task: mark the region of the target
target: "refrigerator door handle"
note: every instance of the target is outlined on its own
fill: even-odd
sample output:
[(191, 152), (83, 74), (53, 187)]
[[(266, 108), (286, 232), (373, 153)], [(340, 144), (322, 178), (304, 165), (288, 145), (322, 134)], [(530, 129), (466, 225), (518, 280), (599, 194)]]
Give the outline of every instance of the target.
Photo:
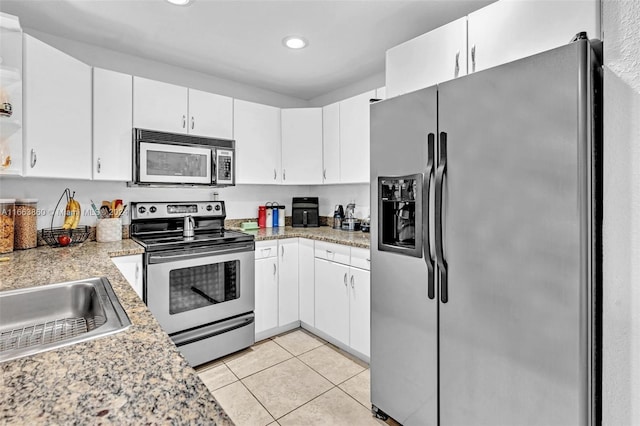
[(434, 176), (434, 156), (435, 134), (429, 132), (427, 142), (427, 152), (428, 156), (427, 165), (427, 169), (423, 177), (422, 212), (423, 210), (422, 232), (424, 257), (428, 270), (428, 299), (435, 299), (435, 278), (434, 273), (435, 265), (435, 261), (432, 256), (430, 242), (430, 193), (431, 183)]
[(436, 174), (435, 193), (435, 233), (436, 259), (438, 263), (440, 276), (440, 297), (442, 303), (447, 303), (448, 299), (448, 286), (447, 277), (448, 267), (447, 262), (444, 257), (443, 242), (443, 187), (447, 164), (447, 134), (441, 131), (439, 141), (439, 157), (438, 166)]

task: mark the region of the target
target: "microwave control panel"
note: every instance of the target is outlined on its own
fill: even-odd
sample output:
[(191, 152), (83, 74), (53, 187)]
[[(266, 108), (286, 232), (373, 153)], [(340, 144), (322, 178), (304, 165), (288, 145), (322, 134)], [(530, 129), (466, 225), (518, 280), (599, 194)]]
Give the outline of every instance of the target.
[(217, 160), (217, 184), (220, 185), (229, 184), (234, 185), (233, 176), (233, 151), (227, 150), (217, 150), (216, 156)]

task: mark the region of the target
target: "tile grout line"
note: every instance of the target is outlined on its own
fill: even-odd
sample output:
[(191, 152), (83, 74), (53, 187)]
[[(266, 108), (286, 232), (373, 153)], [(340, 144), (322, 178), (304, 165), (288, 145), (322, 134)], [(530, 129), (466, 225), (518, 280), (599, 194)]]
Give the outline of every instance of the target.
[(241, 379), (239, 380), (242, 385), (250, 394), (264, 409), (267, 413), (267, 414), (274, 420), (268, 423), (267, 424), (267, 425), (277, 421), (276, 417), (270, 412), (267, 408), (248, 387)]

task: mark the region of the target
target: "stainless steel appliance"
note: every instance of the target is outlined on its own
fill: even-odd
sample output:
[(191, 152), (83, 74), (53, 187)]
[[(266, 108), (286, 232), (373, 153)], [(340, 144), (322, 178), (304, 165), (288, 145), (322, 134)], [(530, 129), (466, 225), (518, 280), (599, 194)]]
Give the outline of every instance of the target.
[[(255, 302), (254, 277), (254, 237), (244, 233), (224, 229), (225, 205), (223, 201), (204, 201), (200, 202), (132, 202), (131, 237), (145, 248), (144, 262), (143, 299), (162, 327), (167, 332), (191, 365), (195, 366), (247, 347), (254, 343), (254, 308)], [(193, 236), (185, 236), (185, 223), (189, 228), (193, 220)]]
[(595, 425), (600, 423), (601, 368), (599, 352), (601, 345), (601, 239), (602, 203), (600, 130), (601, 70), (589, 41), (579, 40), (566, 46), (371, 105), (371, 278), (371, 398), (374, 412), (407, 425)]
[(292, 200), (292, 227), (319, 227), (319, 204), (318, 197), (294, 197)]
[(192, 136), (133, 128), (133, 167), (134, 185), (191, 185), (224, 186), (235, 185), (235, 141)]

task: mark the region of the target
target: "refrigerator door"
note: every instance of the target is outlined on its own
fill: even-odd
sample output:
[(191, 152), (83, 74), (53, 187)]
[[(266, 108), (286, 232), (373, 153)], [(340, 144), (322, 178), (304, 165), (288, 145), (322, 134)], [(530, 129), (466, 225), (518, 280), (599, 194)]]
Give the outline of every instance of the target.
[[(437, 425), (437, 301), (428, 297), (428, 266), (423, 253), (419, 253), (417, 257), (397, 252), (378, 250), (379, 192), (378, 178), (422, 174), (426, 172), (428, 161), (427, 148), (430, 134), (436, 135), (437, 101), (436, 87), (433, 87), (371, 105), (371, 334), (371, 398), (372, 404), (404, 425)], [(426, 212), (420, 207), (421, 221), (427, 223)], [(422, 206), (424, 192), (420, 191), (420, 200), (416, 200), (417, 206)], [(422, 240), (422, 250), (429, 250), (429, 244)]]
[(447, 141), (444, 186), (443, 248), (447, 267), (448, 301), (439, 305), (440, 425), (589, 425), (589, 343), (590, 246), (591, 142), (589, 108), (589, 44), (581, 41), (551, 51), (439, 85), (439, 131)]

